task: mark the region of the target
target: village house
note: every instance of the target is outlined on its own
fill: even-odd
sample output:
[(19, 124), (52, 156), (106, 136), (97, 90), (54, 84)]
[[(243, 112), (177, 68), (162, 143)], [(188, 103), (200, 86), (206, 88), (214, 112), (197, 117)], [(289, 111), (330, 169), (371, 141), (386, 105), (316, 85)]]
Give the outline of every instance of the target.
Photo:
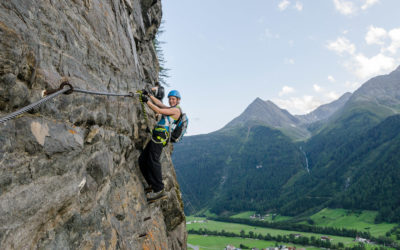
[(293, 238), (297, 238), (296, 239), (302, 236), (301, 234), (295, 233), (297, 234), (292, 234), (290, 235), (295, 237)]
[(370, 243), (370, 240), (363, 238), (357, 236), (354, 241), (359, 242), (366, 243)]
[(322, 236), (319, 238), (323, 241), (332, 241), (332, 239), (330, 237), (326, 236)]
[(249, 217), (252, 219), (261, 219), (261, 215), (259, 214), (254, 214)]
[(225, 248), (225, 250), (240, 250), (240, 248), (236, 248), (235, 246), (231, 245), (227, 245)]
[(186, 222), (187, 225), (189, 225), (193, 223), (206, 223), (209, 221), (205, 220), (196, 220), (192, 221)]

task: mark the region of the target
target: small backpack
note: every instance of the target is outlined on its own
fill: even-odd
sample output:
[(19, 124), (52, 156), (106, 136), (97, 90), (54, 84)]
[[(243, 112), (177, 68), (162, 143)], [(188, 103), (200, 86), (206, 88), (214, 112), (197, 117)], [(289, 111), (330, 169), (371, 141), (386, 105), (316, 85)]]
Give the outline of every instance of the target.
[(188, 125), (189, 122), (186, 113), (182, 113), (182, 111), (181, 110), (181, 115), (177, 121), (173, 123), (176, 125), (171, 134), (171, 141), (174, 143), (178, 142), (183, 139), (182, 138), (186, 132)]

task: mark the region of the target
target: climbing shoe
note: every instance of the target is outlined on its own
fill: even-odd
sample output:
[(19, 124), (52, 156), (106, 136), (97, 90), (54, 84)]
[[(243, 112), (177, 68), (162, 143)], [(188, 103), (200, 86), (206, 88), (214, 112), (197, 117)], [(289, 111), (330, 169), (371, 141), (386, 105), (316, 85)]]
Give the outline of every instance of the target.
[(148, 194), (147, 198), (147, 202), (150, 203), (152, 203), (162, 199), (166, 199), (167, 197), (166, 193), (165, 192), (163, 188), (161, 191), (157, 192), (153, 192)]
[(144, 188), (145, 195), (146, 194), (151, 193), (153, 190), (151, 186), (148, 186)]

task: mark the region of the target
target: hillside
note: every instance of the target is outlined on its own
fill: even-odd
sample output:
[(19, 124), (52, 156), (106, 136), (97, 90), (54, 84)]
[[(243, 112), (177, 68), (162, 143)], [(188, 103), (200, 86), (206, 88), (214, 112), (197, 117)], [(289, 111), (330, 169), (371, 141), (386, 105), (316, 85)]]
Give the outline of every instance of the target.
[[(222, 130), (206, 135), (186, 137), (184, 143), (177, 145), (174, 158), (178, 171), (178, 178), (182, 179), (181, 183), (191, 179), (186, 178), (201, 178), (206, 173), (212, 176), (200, 190), (197, 186), (190, 187), (190, 194), (187, 186), (182, 187), (186, 200), (193, 205), (192, 210), (208, 208), (217, 213), (244, 211), (249, 210), (261, 212), (271, 210), (292, 216), (314, 213), (324, 207), (374, 210), (379, 211), (376, 221), (400, 221), (398, 208), (399, 200), (393, 193), (400, 192), (398, 160), (399, 142), (399, 131), (400, 73), (399, 68), (387, 75), (374, 77), (352, 94), (347, 93), (337, 100), (328, 105), (324, 105), (307, 115), (294, 117), (270, 102), (257, 99), (239, 116), (226, 125)], [(312, 132), (312, 137), (305, 141), (299, 141), (285, 130), (289, 127), (305, 129), (304, 123)], [(207, 149), (209, 151), (200, 158), (196, 155), (185, 160), (181, 158), (182, 152), (200, 152)], [(193, 201), (206, 193), (208, 202)], [(226, 135), (226, 146), (217, 136)], [(210, 148), (209, 141), (213, 142), (219, 148)], [(266, 162), (271, 168), (263, 169)], [(198, 192), (195, 199), (192, 192)], [(200, 143), (194, 139), (202, 138)], [(257, 170), (254, 166), (263, 166)]]
[[(178, 179), (181, 185), (187, 212), (195, 212), (206, 205), (213, 211), (219, 213), (227, 211), (240, 211), (255, 208), (261, 210), (274, 207), (269, 201), (279, 198), (279, 187), (290, 181), (291, 177), (299, 173), (306, 173), (304, 157), (299, 148), (292, 143), (290, 139), (279, 131), (263, 126), (255, 126), (248, 129), (238, 128), (230, 133), (221, 131), (206, 135), (193, 136), (189, 140), (185, 139), (175, 150), (173, 159), (177, 172)], [(188, 153), (192, 157), (184, 157)]]
[(400, 130), (400, 114), (388, 118), (376, 126), (370, 129), (332, 151), (321, 156), (317, 164), (312, 166), (311, 171), (312, 175), (298, 180), (293, 189), (288, 191), (280, 197), (282, 205), (281, 212), (285, 214), (296, 215), (314, 207), (325, 206), (352, 209), (366, 209), (379, 211), (377, 221), (385, 221), (392, 222), (399, 221), (397, 205), (400, 201), (399, 197), (393, 194), (400, 189), (400, 184), (397, 179), (400, 175), (400, 170), (397, 165), (399, 159), (398, 152), (400, 140), (399, 134)]

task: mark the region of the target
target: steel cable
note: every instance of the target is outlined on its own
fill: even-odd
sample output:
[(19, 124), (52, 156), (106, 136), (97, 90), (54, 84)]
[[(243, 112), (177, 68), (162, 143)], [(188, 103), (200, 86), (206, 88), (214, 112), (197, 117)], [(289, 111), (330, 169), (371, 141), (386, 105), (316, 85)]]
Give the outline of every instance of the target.
[[(86, 94), (99, 95), (107, 96), (128, 97), (134, 97), (135, 94), (131, 92), (127, 93), (120, 93), (122, 94), (116, 93), (104, 92), (92, 91), (75, 88), (73, 88), (71, 84), (70, 84), (66, 81), (61, 84), (59, 89), (57, 90), (48, 90), (44, 91), (46, 97), (21, 109), (14, 112), (5, 116), (5, 117), (0, 118), (0, 124), (5, 122), (18, 116), (38, 106), (45, 102), (54, 98), (62, 94), (70, 94), (74, 92), (77, 92)], [(64, 86), (68, 86), (71, 88), (64, 88)], [(48, 95), (45, 93), (49, 93)], [(145, 118), (147, 118), (146, 115)]]
[(18, 116), (42, 104), (43, 103), (48, 101), (68, 91), (70, 91), (70, 89), (66, 88), (64, 90), (64, 88), (55, 92), (36, 102), (31, 104), (4, 117), (0, 118), (0, 124), (5, 122)]
[(74, 92), (78, 92), (87, 94), (98, 95), (111, 96), (128, 97), (132, 97), (135, 95), (132, 93), (124, 93), (120, 94), (116, 93), (102, 92), (92, 91), (80, 89), (74, 88), (73, 90)]

